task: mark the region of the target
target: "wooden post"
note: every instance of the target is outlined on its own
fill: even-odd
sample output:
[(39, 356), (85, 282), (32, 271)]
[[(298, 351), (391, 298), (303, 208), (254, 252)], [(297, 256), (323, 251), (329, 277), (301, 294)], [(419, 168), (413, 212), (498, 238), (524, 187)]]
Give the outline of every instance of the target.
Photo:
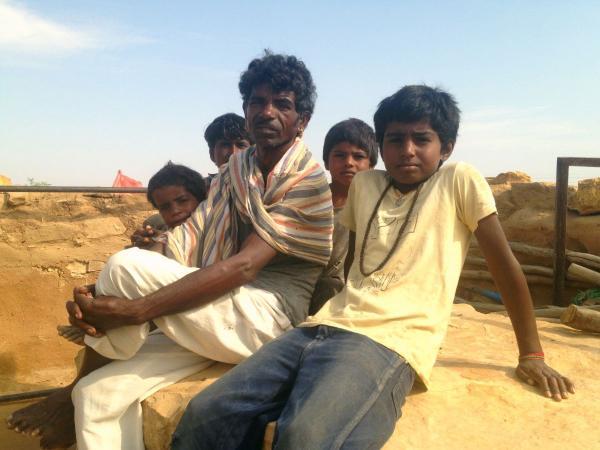
[(555, 305), (560, 306), (568, 303), (563, 298), (565, 284), (566, 262), (565, 264), (566, 242), (566, 222), (567, 206), (568, 184), (568, 171), (570, 166), (591, 167), (600, 167), (600, 158), (557, 157), (555, 217), (554, 270), (554, 296), (553, 300)]
[(557, 158), (556, 179), (555, 212), (555, 231), (554, 254), (554, 274), (553, 293), (554, 297), (553, 301), (554, 305), (563, 306), (564, 301), (563, 298), (566, 270), (565, 255), (566, 220), (567, 204), (569, 165), (564, 162), (565, 158)]

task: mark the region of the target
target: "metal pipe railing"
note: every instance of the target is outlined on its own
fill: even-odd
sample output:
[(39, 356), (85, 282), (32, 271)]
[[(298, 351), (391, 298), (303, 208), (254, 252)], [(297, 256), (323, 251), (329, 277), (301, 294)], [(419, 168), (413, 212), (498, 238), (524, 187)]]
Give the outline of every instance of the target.
[(62, 388), (52, 388), (50, 389), (40, 390), (11, 394), (0, 395), (0, 404), (5, 403), (15, 402), (33, 399), (44, 397), (46, 397)]
[(0, 192), (56, 192), (79, 193), (147, 193), (147, 187), (94, 187), (60, 186), (18, 186), (10, 185), (8, 186), (0, 186)]

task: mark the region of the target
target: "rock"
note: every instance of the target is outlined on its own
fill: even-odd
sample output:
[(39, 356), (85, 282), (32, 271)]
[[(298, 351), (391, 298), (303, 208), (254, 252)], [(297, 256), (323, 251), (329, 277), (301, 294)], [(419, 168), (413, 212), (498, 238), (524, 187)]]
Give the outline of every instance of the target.
[(503, 228), (510, 240), (529, 244), (535, 246), (552, 248), (554, 240), (554, 212), (547, 210), (527, 207), (518, 209), (508, 217), (505, 217), (502, 222)]
[(145, 429), (152, 431), (144, 433), (144, 439), (146, 450), (168, 449), (171, 437), (187, 405), (193, 396), (211, 384), (233, 366), (219, 363), (208, 368), (199, 373), (186, 378), (178, 383), (163, 389), (152, 395), (142, 403), (142, 412)]
[(126, 230), (126, 228), (118, 217), (98, 217), (100, 218), (89, 219), (82, 222), (81, 226), (87, 238), (91, 239), (95, 239), (124, 234)]
[[(517, 380), (514, 373), (518, 352), (509, 318), (498, 314), (481, 315), (467, 305), (454, 305), (450, 326), (433, 373), (431, 389), (425, 392), (417, 386), (408, 397), (393, 435), (384, 447), (385, 450), (406, 449), (474, 449), (488, 448), (509, 449), (513, 448), (584, 449), (598, 448), (600, 437), (597, 420), (600, 415), (600, 380), (597, 375), (600, 368), (600, 348), (597, 334), (578, 332), (553, 321), (537, 321), (548, 363), (576, 383), (578, 392), (565, 401), (558, 403), (544, 397), (535, 389)], [(167, 449), (170, 436), (185, 406), (191, 397), (212, 382), (215, 377), (227, 370), (228, 366), (219, 364), (153, 395), (143, 402), (145, 440), (148, 450)]]
[(7, 207), (12, 208), (16, 208), (20, 206), (27, 205), (28, 205), (27, 201), (26, 201), (25, 197), (12, 197), (8, 196), (5, 203)]
[(517, 209), (512, 199), (512, 186), (509, 184), (499, 184), (495, 185), (490, 185), (495, 199), (496, 205), (498, 212), (500, 218), (508, 217)]
[(569, 198), (569, 208), (577, 211), (581, 215), (600, 214), (600, 178), (595, 178), (593, 179), (579, 180), (577, 191)]
[(84, 276), (88, 272), (87, 267), (87, 263), (86, 263), (79, 261), (74, 261), (66, 265), (66, 269), (70, 274), (72, 277), (76, 278), (80, 278)]
[(539, 210), (555, 210), (555, 184), (548, 182), (518, 183), (516, 182), (511, 185), (511, 193), (512, 201), (517, 209), (528, 208)]
[(100, 272), (106, 263), (103, 261), (94, 260), (90, 260), (87, 264), (87, 271), (88, 273), (95, 272)]
[(118, 217), (98, 217), (81, 221), (57, 222), (44, 222), (28, 221), (32, 225), (25, 230), (24, 237), (25, 241), (32, 244), (49, 243), (64, 241), (72, 241), (77, 245), (83, 239), (96, 239), (125, 234), (126, 228)]
[(520, 182), (525, 183), (531, 182), (531, 177), (527, 174), (523, 172), (519, 171), (511, 171), (507, 172), (501, 173), (495, 177), (487, 179), (490, 185), (495, 185), (499, 184)]

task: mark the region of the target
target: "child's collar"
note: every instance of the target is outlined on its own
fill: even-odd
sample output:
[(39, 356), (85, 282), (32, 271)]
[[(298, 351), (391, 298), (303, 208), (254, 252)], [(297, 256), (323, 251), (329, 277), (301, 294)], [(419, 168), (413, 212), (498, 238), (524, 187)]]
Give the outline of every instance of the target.
[(422, 185), (424, 184), (436, 175), (439, 171), (441, 164), (436, 170), (436, 171), (432, 173), (429, 177), (417, 183), (409, 185), (397, 183), (387, 172), (385, 174), (388, 181), (392, 186), (393, 188), (397, 190), (404, 195), (408, 194), (418, 189)]

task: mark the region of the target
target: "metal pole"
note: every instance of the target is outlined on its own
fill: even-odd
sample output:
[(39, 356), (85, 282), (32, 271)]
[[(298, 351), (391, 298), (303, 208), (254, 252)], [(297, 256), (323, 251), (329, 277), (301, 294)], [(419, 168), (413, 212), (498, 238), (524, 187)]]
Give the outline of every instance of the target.
[(0, 395), (0, 403), (7, 403), (11, 402), (27, 400), (36, 398), (45, 397), (61, 389), (59, 388), (54, 388), (50, 389), (25, 392), (21, 393), (13, 394)]
[(147, 187), (131, 187), (127, 188), (121, 187), (87, 187), (65, 186), (0, 186), (0, 192), (55, 192), (78, 193), (147, 193)]

